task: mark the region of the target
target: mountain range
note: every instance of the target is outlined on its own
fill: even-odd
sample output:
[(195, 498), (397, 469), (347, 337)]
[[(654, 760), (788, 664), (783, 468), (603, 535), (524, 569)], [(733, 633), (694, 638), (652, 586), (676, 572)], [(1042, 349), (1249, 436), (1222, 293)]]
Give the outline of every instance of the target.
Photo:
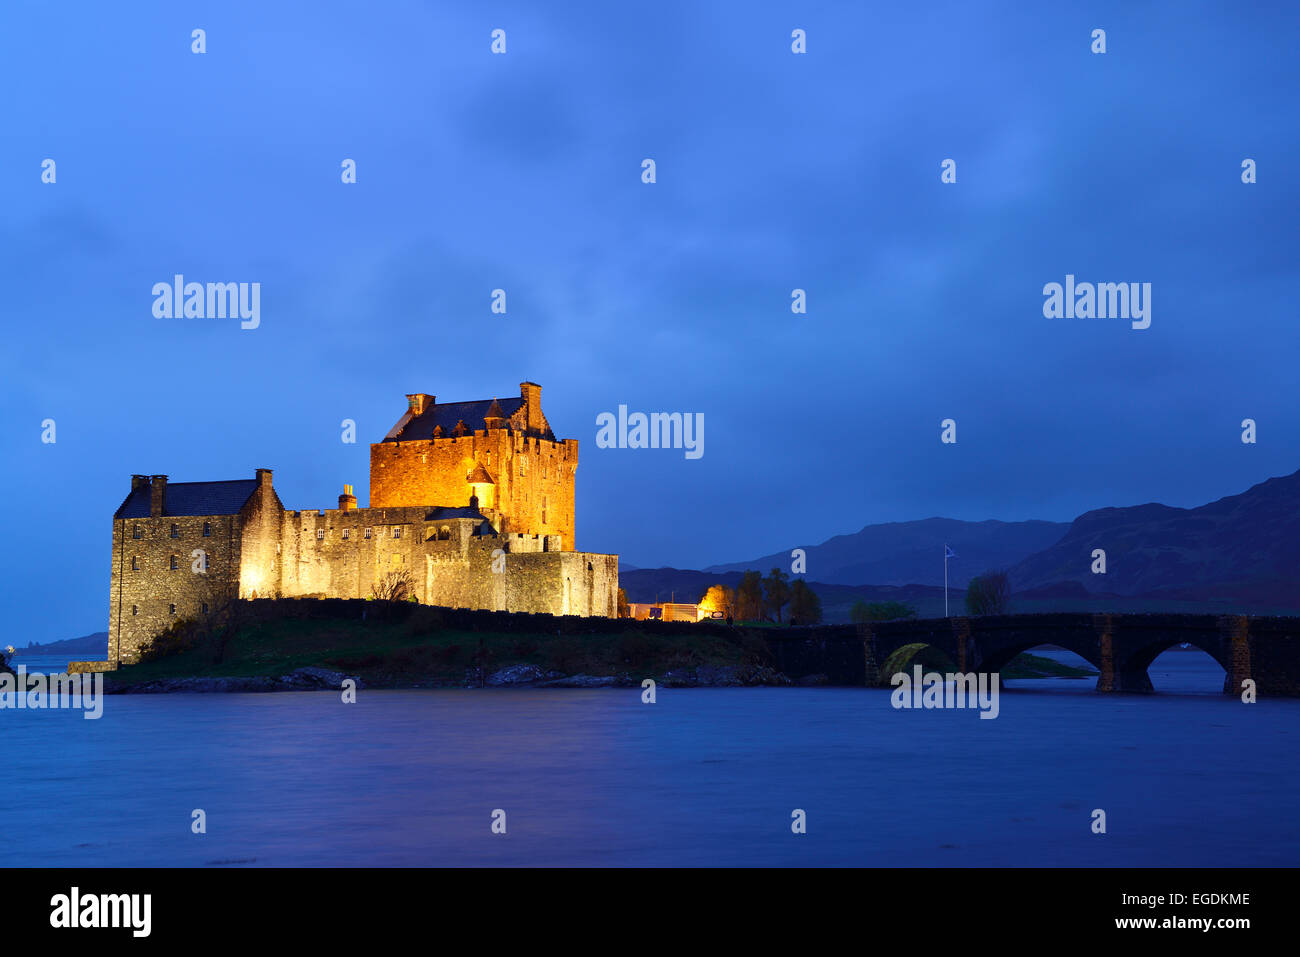
[[(856, 585), (867, 583), (878, 585), (944, 584), (944, 547), (945, 543), (957, 554), (948, 564), (949, 585), (964, 588), (972, 577), (988, 570), (1007, 567), (1058, 542), (1070, 527), (1067, 523), (1040, 521), (1006, 522), (992, 520), (976, 522), (931, 517), (925, 520), (868, 525), (856, 533), (836, 536), (819, 545), (805, 545), (807, 577), (825, 583)], [(722, 572), (758, 569), (765, 575), (774, 567), (790, 570), (792, 556), (789, 550), (747, 561), (710, 566), (703, 571)]]
[[(971, 577), (995, 568), (1008, 571), (1013, 599), (1147, 599), (1171, 602), (1231, 602), (1236, 608), (1300, 608), (1300, 471), (1287, 476), (1269, 479), (1242, 492), (1199, 507), (1180, 508), (1157, 504), (1101, 508), (1083, 513), (1072, 522), (968, 522), (939, 518), (867, 526), (853, 534), (836, 536), (818, 545), (806, 545), (806, 579), (833, 601), (843, 601), (841, 585), (871, 600), (882, 600), (891, 587), (934, 599), (930, 586), (942, 586), (944, 544), (957, 552), (948, 567), (950, 587), (963, 590)], [(631, 601), (649, 601), (666, 588), (701, 591), (715, 581), (734, 585), (742, 571), (753, 568), (765, 575), (773, 568), (791, 569), (791, 552), (783, 551), (746, 561), (714, 565), (699, 571), (642, 568), (622, 576)], [(1095, 549), (1105, 551), (1105, 573), (1093, 573)], [(686, 594), (678, 599), (691, 602), (700, 596)]]

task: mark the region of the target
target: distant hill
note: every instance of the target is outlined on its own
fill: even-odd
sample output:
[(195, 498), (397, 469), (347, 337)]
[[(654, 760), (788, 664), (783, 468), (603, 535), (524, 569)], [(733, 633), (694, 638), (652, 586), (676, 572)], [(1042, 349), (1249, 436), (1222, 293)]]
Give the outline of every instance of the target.
[[(806, 552), (807, 577), (824, 583), (850, 585), (944, 585), (943, 545), (948, 544), (959, 557), (949, 560), (949, 586), (963, 589), (972, 577), (992, 569), (1007, 568), (1056, 543), (1071, 528), (1070, 524), (1042, 521), (1005, 522), (993, 520), (972, 522), (934, 517), (926, 520), (868, 525), (856, 533), (836, 536), (818, 545), (802, 545)], [(755, 569), (765, 575), (775, 566), (789, 572), (791, 562), (790, 549), (747, 561), (709, 566), (704, 571), (717, 573)]]
[(60, 640), (43, 644), (30, 643), (25, 647), (15, 649), (15, 658), (29, 655), (66, 654), (79, 657), (83, 660), (102, 660), (107, 657), (108, 639), (108, 631), (91, 633), (83, 637)]
[[(1153, 504), (1088, 511), (1071, 522), (967, 522), (940, 518), (866, 526), (855, 534), (836, 536), (819, 545), (807, 546), (807, 579), (822, 598), (827, 621), (846, 620), (853, 601), (905, 600), (924, 614), (942, 614), (943, 544), (947, 543), (959, 556), (949, 562), (950, 599), (957, 614), (970, 578), (994, 567), (1008, 569), (1014, 609), (1024, 611), (1213, 611), (1225, 613), (1292, 614), (1300, 607), (1300, 471), (1287, 476), (1269, 479), (1241, 493), (1192, 509)], [(667, 600), (675, 590), (679, 601), (695, 601), (714, 581), (735, 586), (744, 570), (790, 569), (791, 555), (787, 550), (747, 561), (711, 566), (702, 571), (665, 568), (628, 571), (620, 580), (635, 601)], [(1106, 551), (1107, 574), (1091, 573), (1092, 551), (1098, 547)]]
[[(1300, 471), (1288, 476), (1269, 479), (1239, 494), (1188, 510), (1154, 503), (1124, 508), (1103, 508), (1081, 514), (1059, 540), (1008, 569), (1013, 594), (1073, 582), (1095, 594), (1103, 591), (1128, 596), (1139, 595), (1186, 599), (1213, 599), (1296, 605), (1300, 597)], [(1104, 549), (1108, 568), (1105, 575), (1091, 574), (1092, 551)]]

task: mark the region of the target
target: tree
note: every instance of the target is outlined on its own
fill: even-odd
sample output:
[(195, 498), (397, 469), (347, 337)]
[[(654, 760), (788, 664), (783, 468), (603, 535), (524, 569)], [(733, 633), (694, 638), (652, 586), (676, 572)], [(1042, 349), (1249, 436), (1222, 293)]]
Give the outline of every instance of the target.
[(372, 585), (372, 597), (378, 601), (389, 601), (393, 602), (402, 601), (414, 595), (414, 582), (410, 571), (406, 569), (399, 569), (390, 572)]
[(788, 602), (791, 594), (785, 573), (779, 568), (773, 568), (770, 574), (763, 582), (765, 592), (764, 607), (773, 613), (777, 623), (781, 623), (781, 610)]
[(710, 585), (698, 603), (702, 611), (709, 613), (719, 611), (723, 613), (723, 617), (730, 618), (735, 616), (736, 592), (728, 586), (721, 584)]
[(991, 571), (971, 579), (966, 592), (965, 603), (968, 614), (973, 616), (1002, 614), (1006, 612), (1009, 602), (1010, 593), (1009, 580), (1005, 571)]
[(820, 623), (822, 619), (822, 608), (820, 599), (814, 590), (809, 587), (803, 579), (795, 579), (791, 585), (790, 608), (790, 620), (792, 624), (796, 623), (803, 625)]
[(917, 610), (912, 606), (898, 601), (870, 602), (859, 600), (851, 607), (851, 620), (858, 624), (875, 621), (886, 621), (900, 619), (913, 619), (917, 617)]
[(762, 579), (760, 573), (755, 570), (750, 570), (745, 572), (736, 592), (735, 607), (735, 619), (739, 621), (757, 621), (763, 617), (763, 602)]
[(622, 618), (627, 618), (631, 616), (630, 607), (625, 589), (620, 587), (617, 592), (617, 617)]

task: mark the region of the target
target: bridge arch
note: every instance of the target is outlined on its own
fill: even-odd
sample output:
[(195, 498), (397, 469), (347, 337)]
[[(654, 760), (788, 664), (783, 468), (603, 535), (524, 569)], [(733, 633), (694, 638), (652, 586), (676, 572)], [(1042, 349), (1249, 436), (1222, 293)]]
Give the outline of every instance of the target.
[(1024, 636), (997, 641), (981, 640), (980, 645), (992, 645), (986, 648), (977, 646), (976, 662), (973, 670), (988, 672), (1001, 671), (1018, 655), (1045, 645), (1062, 649), (1075, 655), (1100, 673), (1102, 665), (1095, 639), (1090, 636), (1079, 636), (1061, 634), (1050, 636), (1049, 640), (1044, 640), (1044, 636)]
[[(1229, 687), (1232, 662), (1226, 659), (1221, 642), (1200, 640), (1195, 634), (1161, 639), (1144, 644), (1130, 652), (1120, 667), (1130, 670), (1140, 670), (1147, 673), (1149, 679), (1152, 665), (1167, 652), (1185, 645), (1214, 661), (1222, 671), (1221, 682), (1223, 692), (1233, 693), (1233, 689)], [(1152, 690), (1187, 691), (1198, 691), (1204, 688), (1163, 687), (1152, 680)]]
[(880, 684), (888, 687), (894, 674), (910, 672), (914, 665), (920, 664), (925, 672), (937, 671), (943, 673), (957, 672), (957, 665), (947, 650), (938, 645), (923, 641), (914, 641), (898, 645), (890, 652), (880, 666)]

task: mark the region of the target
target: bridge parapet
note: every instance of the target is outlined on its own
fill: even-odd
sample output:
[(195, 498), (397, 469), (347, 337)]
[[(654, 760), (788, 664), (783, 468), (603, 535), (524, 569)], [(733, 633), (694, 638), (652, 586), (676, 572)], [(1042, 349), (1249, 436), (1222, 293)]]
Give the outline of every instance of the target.
[[(889, 676), (880, 673), (893, 654), (908, 645), (930, 645), (948, 656), (960, 672), (998, 672), (1019, 653), (1048, 643), (1072, 651), (1098, 669), (1098, 692), (1152, 692), (1148, 667), (1167, 648), (1186, 642), (1210, 654), (1225, 670), (1224, 693), (1241, 694), (1244, 682), (1252, 679), (1259, 694), (1300, 695), (1300, 618), (1165, 614), (1110, 614), (1062, 613), (902, 620), (846, 626), (795, 628), (780, 636), (765, 632), (771, 647), (791, 650), (801, 641), (827, 667), (844, 673), (845, 683), (888, 684)], [(836, 644), (850, 642), (859, 650), (840, 665)]]

